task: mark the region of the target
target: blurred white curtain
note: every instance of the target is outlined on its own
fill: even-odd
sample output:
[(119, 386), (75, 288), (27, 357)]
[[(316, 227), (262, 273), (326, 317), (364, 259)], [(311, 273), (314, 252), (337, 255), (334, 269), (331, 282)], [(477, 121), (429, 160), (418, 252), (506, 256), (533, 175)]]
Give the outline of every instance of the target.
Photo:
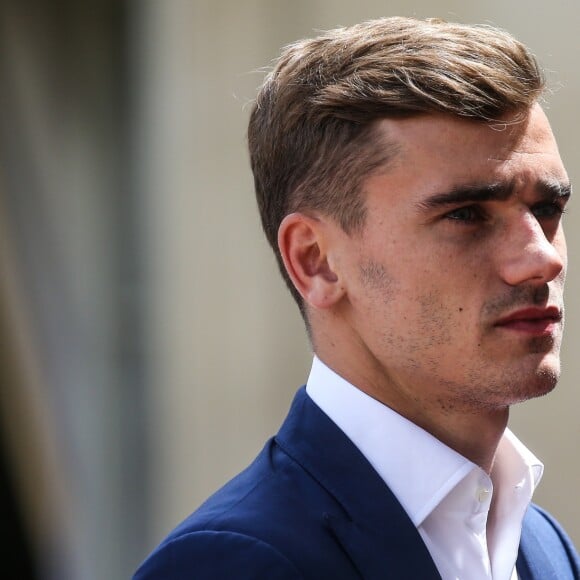
[(137, 279), (139, 258), (135, 244), (128, 144), (123, 3), (101, 0), (24, 2), (5, 0), (0, 7), (0, 200), (2, 231), (2, 309), (7, 313), (9, 349), (3, 350), (17, 378), (1, 392), (2, 420), (31, 535), (39, 552), (42, 578), (86, 580), (126, 577), (142, 549), (145, 531), (143, 506), (146, 489), (144, 439), (140, 370)]

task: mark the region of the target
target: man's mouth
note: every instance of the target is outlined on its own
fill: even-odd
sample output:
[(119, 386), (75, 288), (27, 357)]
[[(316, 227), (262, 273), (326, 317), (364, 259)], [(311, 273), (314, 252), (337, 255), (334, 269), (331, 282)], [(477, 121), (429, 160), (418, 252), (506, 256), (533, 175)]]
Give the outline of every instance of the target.
[(535, 307), (524, 308), (509, 314), (496, 322), (494, 326), (500, 328), (512, 331), (539, 336), (549, 335), (556, 331), (561, 325), (563, 316), (561, 308), (554, 306), (541, 308)]

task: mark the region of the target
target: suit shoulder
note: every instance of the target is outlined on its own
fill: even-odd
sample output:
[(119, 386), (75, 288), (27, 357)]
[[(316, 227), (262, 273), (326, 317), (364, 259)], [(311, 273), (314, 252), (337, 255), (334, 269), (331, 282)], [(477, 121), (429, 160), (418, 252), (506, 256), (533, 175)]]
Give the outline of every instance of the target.
[[(214, 494), (192, 514), (173, 530), (145, 562), (134, 579), (139, 580), (162, 578), (173, 580), (181, 576), (164, 573), (175, 559), (179, 560), (178, 570), (189, 569), (190, 575), (182, 578), (239, 578), (243, 580), (251, 578), (321, 578), (328, 571), (328, 578), (353, 578), (352, 565), (328, 526), (326, 514), (334, 514), (343, 517), (343, 509), (330, 494), (272, 439), (251, 465)], [(222, 575), (215, 572), (216, 565), (223, 571)]]
[(267, 578), (274, 578), (282, 580), (301, 580), (302, 576), (288, 559), (271, 545), (259, 539), (235, 532), (223, 531), (196, 531), (179, 536), (159, 546), (141, 566), (134, 576), (132, 580), (184, 580), (194, 578), (198, 580), (215, 580), (235, 578), (242, 580), (249, 580)]

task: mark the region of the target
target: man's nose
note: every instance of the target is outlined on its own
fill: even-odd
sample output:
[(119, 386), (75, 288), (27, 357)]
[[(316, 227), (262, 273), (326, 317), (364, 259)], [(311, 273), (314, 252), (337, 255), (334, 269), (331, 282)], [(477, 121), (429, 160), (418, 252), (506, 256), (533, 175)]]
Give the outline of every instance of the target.
[(544, 284), (556, 278), (564, 269), (566, 265), (566, 250), (563, 232), (560, 225), (558, 231), (549, 238), (538, 220), (531, 213), (523, 214), (506, 228), (506, 237), (502, 249), (497, 256), (500, 260), (500, 274), (507, 284), (514, 286), (524, 283), (531, 283)]

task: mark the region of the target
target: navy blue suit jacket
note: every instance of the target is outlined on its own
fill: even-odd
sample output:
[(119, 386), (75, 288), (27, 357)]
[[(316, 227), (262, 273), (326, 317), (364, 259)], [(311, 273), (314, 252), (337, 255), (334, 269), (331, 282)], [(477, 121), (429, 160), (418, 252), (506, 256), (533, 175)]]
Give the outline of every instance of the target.
[[(287, 418), (276, 437), (269, 441), (252, 464), (215, 494), (169, 535), (141, 566), (134, 576), (134, 580), (232, 580), (266, 579), (271, 580), (427, 580), (441, 579), (429, 553), (415, 527), (393, 494), (355, 446), (301, 389), (297, 395)], [(559, 525), (547, 513), (532, 505), (525, 517), (517, 566), (520, 580), (578, 580), (580, 576), (578, 555)]]

